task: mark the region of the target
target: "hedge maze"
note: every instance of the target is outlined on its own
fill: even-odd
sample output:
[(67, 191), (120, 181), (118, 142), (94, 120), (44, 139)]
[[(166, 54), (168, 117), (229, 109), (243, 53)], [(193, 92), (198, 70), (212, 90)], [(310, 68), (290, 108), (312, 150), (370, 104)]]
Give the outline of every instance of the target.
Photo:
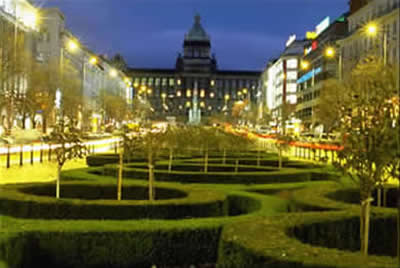
[(347, 267), (351, 268), (366, 267), (398, 267), (395, 260), (396, 242), (396, 229), (395, 190), (388, 190), (388, 207), (372, 207), (370, 257), (363, 257), (359, 252), (359, 208), (357, 189), (342, 185), (339, 181), (340, 175), (331, 171), (328, 167), (286, 159), (282, 169), (278, 169), (278, 158), (271, 154), (248, 151), (223, 158), (220, 153), (209, 154), (208, 171), (204, 172), (204, 161), (200, 154), (181, 155), (173, 160), (172, 171), (168, 170), (168, 156), (157, 162), (155, 167), (156, 201), (148, 201), (148, 169), (145, 159), (134, 158), (124, 165), (123, 176), (122, 201), (116, 201), (117, 191), (118, 155), (100, 155), (87, 157), (88, 168), (62, 172), (61, 184), (61, 200), (55, 200), (55, 188), (53, 184), (8, 185), (1, 188), (0, 195), (0, 267), (150, 267), (240, 267), (305, 267), (310, 268)]

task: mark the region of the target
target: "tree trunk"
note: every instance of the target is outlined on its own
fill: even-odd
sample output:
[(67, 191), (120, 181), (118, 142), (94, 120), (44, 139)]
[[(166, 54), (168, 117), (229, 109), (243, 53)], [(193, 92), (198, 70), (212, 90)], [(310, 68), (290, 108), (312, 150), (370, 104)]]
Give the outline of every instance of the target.
[(223, 154), (223, 162), (222, 162), (224, 166), (226, 163), (226, 150), (224, 147)]
[(150, 201), (154, 201), (155, 200), (154, 183), (154, 169), (153, 158), (152, 153), (149, 153), (148, 157), (148, 161), (149, 177), (149, 199)]
[(281, 169), (282, 169), (282, 152), (281, 147), (279, 144), (278, 151), (278, 162), (279, 160), (278, 168)]
[(173, 151), (171, 148), (169, 151), (169, 157), (168, 172), (170, 173), (172, 170), (173, 152)]
[(209, 155), (208, 148), (206, 148), (204, 162), (204, 172), (207, 173), (208, 173), (208, 157)]
[(41, 115), (43, 116), (42, 119), (42, 130), (43, 134), (46, 134), (47, 132), (47, 119), (45, 114)]
[(400, 182), (399, 184), (397, 198), (397, 210), (398, 208), (397, 219), (397, 253), (398, 262), (400, 265)]
[(382, 189), (380, 185), (379, 185), (377, 189), (377, 207), (381, 207), (382, 206), (381, 202), (382, 198)]
[(369, 238), (369, 233), (370, 213), (370, 206), (372, 199), (369, 194), (367, 199), (362, 200), (361, 203), (360, 227), (360, 234), (361, 252), (364, 256), (368, 256)]
[(117, 200), (120, 201), (121, 201), (122, 197), (122, 186), (123, 168), (123, 149), (120, 150), (119, 159), (119, 170), (118, 174), (117, 191)]
[(59, 199), (60, 197), (60, 176), (62, 167), (61, 165), (57, 165), (56, 183), (56, 198)]
[(235, 173), (238, 173), (239, 167), (239, 159), (236, 159), (235, 164)]

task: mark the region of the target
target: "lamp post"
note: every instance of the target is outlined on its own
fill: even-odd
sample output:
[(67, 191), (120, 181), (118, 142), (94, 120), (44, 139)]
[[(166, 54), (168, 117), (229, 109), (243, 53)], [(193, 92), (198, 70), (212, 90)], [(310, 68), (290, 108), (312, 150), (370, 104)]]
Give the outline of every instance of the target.
[(340, 48), (339, 50), (338, 50), (331, 46), (330, 46), (325, 49), (324, 56), (329, 59), (336, 58), (338, 59), (338, 80), (341, 81), (342, 81), (343, 73), (343, 56)]
[(373, 22), (371, 22), (368, 24), (367, 25), (365, 30), (367, 35), (371, 37), (377, 37), (380, 32), (381, 32), (383, 40), (383, 58), (384, 64), (386, 67), (387, 63), (387, 59), (388, 41), (388, 31), (386, 27), (384, 25), (380, 30), (377, 24)]

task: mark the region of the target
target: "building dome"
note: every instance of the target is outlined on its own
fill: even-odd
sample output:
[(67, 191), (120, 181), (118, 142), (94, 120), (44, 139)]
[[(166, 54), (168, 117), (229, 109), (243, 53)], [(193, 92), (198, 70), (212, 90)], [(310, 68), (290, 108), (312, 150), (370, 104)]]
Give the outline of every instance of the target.
[(185, 41), (210, 41), (210, 39), (208, 35), (204, 29), (201, 24), (201, 18), (199, 14), (196, 14), (195, 18), (194, 19), (194, 23), (188, 34), (185, 35)]

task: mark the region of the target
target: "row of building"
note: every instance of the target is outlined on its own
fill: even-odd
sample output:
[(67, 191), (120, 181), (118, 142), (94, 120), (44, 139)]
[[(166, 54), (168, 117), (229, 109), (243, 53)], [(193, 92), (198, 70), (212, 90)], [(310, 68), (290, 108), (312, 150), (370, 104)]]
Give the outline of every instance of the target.
[(294, 110), (285, 126), (295, 132), (309, 132), (320, 133), (324, 131), (324, 127), (318, 119), (318, 105), (324, 82), (330, 78), (345, 79), (357, 62), (364, 57), (374, 55), (381, 57), (389, 64), (400, 64), (400, 56), (399, 40), (400, 34), (400, 0), (350, 0), (350, 10), (332, 21), (328, 16), (314, 30), (306, 32), (305, 38), (297, 39), (295, 35), (290, 37), (282, 54), (276, 59), (270, 61), (261, 75), (261, 85), (265, 104), (273, 114), (274, 121), (272, 125), (277, 128), (281, 127), (282, 119), (286, 117), (284, 108), (288, 105), (292, 106)]
[[(76, 35), (66, 28), (65, 17), (59, 9), (55, 8), (40, 9), (34, 6), (31, 0), (0, 0), (0, 39), (4, 39), (7, 32), (12, 34), (14, 39), (22, 40), (24, 49), (31, 54), (36, 63), (43, 65), (50, 64), (65, 73), (65, 66), (68, 62), (68, 68), (72, 68), (79, 84), (80, 97), (84, 100), (82, 105), (76, 107), (76, 116), (80, 119), (81, 123), (85, 122), (85, 128), (91, 128), (96, 131), (107, 115), (101, 107), (99, 96), (101, 90), (109, 91), (122, 97), (130, 104), (133, 97), (133, 91), (130, 80), (125, 72), (125, 68), (118, 68), (116, 64), (105, 56), (99, 55), (83, 44)], [(30, 127), (44, 124), (43, 111), (39, 109), (33, 118), (27, 118), (21, 114), (20, 107), (10, 105), (10, 100), (7, 100), (9, 104), (0, 106), (0, 125), (5, 129), (10, 127), (7, 125)], [(29, 78), (23, 76), (27, 81), (25, 87), (18, 87), (18, 92), (11, 93), (16, 87), (5, 81), (0, 81), (0, 95), (10, 98), (14, 96), (25, 96), (29, 87)], [(61, 109), (63, 97), (61, 85), (56, 85), (57, 89), (54, 110), (48, 118), (49, 125), (55, 122), (57, 109)], [(9, 49), (10, 43), (0, 42), (0, 65), (5, 66), (6, 62), (5, 51)], [(19, 50), (15, 47), (15, 56), (19, 57)], [(54, 71), (54, 76), (58, 72)], [(12, 113), (12, 121), (10, 119)]]

